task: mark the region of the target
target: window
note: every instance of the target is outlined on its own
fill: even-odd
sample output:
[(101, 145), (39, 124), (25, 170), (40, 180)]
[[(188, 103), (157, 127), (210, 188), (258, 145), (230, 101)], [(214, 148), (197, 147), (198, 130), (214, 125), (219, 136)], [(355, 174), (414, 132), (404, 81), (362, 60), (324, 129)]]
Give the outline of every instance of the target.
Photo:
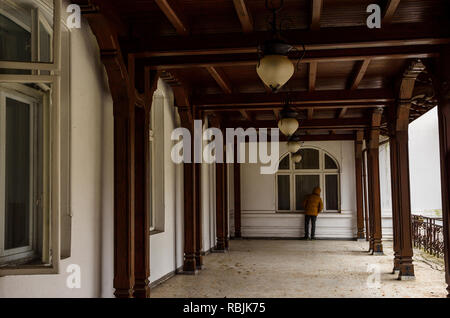
[[(70, 256), (70, 220), (68, 176), (69, 166), (69, 139), (68, 106), (69, 95), (66, 91), (62, 98), (60, 87), (68, 88), (67, 73), (60, 68), (61, 27), (53, 27), (53, 21), (61, 21), (61, 0), (30, 1), (26, 0), (2, 0), (0, 4), (0, 275), (57, 273), (61, 257)], [(69, 58), (66, 51), (64, 58)], [(63, 37), (68, 40), (67, 34)]]
[(290, 212), (292, 211), (299, 212), (304, 210), (303, 203), (307, 195), (311, 194), (314, 187), (320, 187), (322, 191), (321, 196), (324, 202), (324, 210), (327, 212), (340, 212), (339, 171), (337, 162), (328, 154), (323, 150), (312, 148), (303, 148), (299, 151), (303, 159), (298, 163), (292, 163), (291, 154), (286, 154), (281, 158), (276, 176), (276, 199), (277, 211), (284, 212)]

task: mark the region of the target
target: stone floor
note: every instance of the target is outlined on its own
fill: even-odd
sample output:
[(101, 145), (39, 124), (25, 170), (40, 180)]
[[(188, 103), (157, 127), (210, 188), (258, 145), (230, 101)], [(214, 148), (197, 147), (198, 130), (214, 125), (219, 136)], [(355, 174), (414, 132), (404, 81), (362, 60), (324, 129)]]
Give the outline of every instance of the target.
[[(152, 290), (152, 297), (220, 297), (238, 297), (378, 297), (446, 297), (443, 267), (441, 263), (416, 251), (415, 261), (416, 281), (398, 281), (392, 273), (392, 243), (385, 242), (385, 256), (373, 256), (367, 254), (367, 242), (322, 240), (312, 241), (284, 240), (232, 240), (230, 244), (230, 251), (224, 254), (210, 254), (204, 258), (205, 267), (197, 276), (177, 275)], [(377, 285), (376, 274), (368, 272), (368, 268), (379, 268), (379, 285)]]

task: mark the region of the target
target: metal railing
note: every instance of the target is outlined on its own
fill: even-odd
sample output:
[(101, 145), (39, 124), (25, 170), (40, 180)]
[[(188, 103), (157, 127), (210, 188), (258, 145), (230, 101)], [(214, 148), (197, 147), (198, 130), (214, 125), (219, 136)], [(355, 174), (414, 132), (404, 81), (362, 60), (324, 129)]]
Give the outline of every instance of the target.
[(444, 243), (442, 219), (440, 218), (434, 218), (426, 217), (418, 215), (412, 215), (412, 219), (413, 241), (414, 247), (422, 249), (426, 252), (437, 257), (443, 257), (444, 253)]

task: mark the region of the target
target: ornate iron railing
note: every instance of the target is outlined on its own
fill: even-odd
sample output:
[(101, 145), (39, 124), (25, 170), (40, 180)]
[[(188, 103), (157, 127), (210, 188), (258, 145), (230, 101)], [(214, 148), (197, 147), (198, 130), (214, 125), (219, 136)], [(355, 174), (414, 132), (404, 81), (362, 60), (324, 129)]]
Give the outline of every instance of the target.
[(426, 252), (437, 257), (443, 257), (444, 253), (444, 243), (443, 230), (442, 219), (438, 218), (433, 218), (416, 215), (413, 215), (412, 218), (413, 240), (414, 247), (422, 249)]

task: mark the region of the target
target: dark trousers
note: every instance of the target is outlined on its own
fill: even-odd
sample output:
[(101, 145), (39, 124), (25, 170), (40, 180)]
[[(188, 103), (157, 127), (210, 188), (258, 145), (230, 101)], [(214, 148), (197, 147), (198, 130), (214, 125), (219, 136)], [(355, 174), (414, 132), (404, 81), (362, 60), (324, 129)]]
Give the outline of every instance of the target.
[(305, 215), (305, 237), (306, 239), (309, 235), (309, 224), (311, 220), (311, 238), (314, 238), (315, 236), (315, 228), (317, 216), (315, 216)]

